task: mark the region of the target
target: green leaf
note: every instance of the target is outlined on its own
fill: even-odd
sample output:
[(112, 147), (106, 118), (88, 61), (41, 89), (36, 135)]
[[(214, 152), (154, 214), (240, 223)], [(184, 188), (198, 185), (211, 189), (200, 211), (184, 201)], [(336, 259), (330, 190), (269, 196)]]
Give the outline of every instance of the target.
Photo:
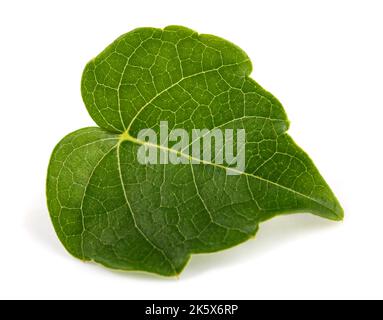
[[(83, 260), (91, 260), (114, 269), (146, 271), (168, 276), (177, 275), (182, 271), (192, 254), (218, 251), (237, 245), (254, 236), (260, 223), (280, 214), (306, 212), (334, 220), (343, 219), (343, 210), (330, 189), (306, 153), (298, 147), (286, 132), (289, 124), (283, 108), (278, 100), (249, 77), (252, 67), (248, 56), (240, 48), (225, 40), (211, 35), (200, 35), (185, 27), (171, 26), (164, 29), (142, 28), (131, 31), (116, 40), (85, 67), (81, 86), (83, 99), (90, 114), (99, 127), (85, 128), (68, 135), (56, 146), (49, 165), (47, 183), (47, 196), (50, 215), (59, 239), (71, 254)], [(237, 175), (227, 175), (225, 165), (205, 161), (200, 164), (159, 164), (143, 165), (137, 162), (137, 150), (147, 142), (138, 139), (138, 132), (144, 128), (151, 128), (158, 133), (160, 121), (168, 121), (170, 128), (183, 128), (188, 131), (197, 128), (246, 129), (246, 158), (245, 169)]]

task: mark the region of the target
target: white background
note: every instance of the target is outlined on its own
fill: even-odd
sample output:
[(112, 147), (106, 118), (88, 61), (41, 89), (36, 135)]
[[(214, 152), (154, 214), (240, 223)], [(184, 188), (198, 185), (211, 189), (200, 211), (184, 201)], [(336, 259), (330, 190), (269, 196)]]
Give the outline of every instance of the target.
[[(202, 299), (335, 298), (383, 298), (383, 215), (382, 202), (383, 154), (382, 150), (383, 88), (383, 1), (292, 1), (231, 1), (178, 1), (162, 0), (144, 1), (1, 1), (0, 8), (0, 119), (1, 141), (0, 174), (0, 298), (74, 298), (169, 299), (198, 298)], [(303, 214), (276, 218), (262, 225), (256, 239), (221, 253), (195, 256), (179, 279), (167, 279), (145, 274), (113, 272), (96, 265), (83, 263), (69, 256), (59, 242), (51, 225), (45, 202), (45, 177), (50, 154), (57, 142), (69, 132), (93, 124), (83, 104), (80, 93), (80, 79), (84, 65), (118, 36), (134, 28), (144, 26), (163, 27), (170, 24), (184, 25), (203, 33), (211, 33), (232, 41), (242, 47), (251, 57), (254, 67), (253, 77), (281, 100), (291, 121), (290, 134), (310, 155), (338, 197), (345, 210), (345, 222), (337, 223)]]

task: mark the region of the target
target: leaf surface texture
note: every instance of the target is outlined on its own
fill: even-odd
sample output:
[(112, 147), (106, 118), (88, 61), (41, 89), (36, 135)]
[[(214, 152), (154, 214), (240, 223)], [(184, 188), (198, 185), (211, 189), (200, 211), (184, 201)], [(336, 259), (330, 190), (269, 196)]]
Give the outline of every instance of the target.
[[(213, 252), (234, 246), (247, 240), (255, 235), (261, 222), (279, 214), (308, 212), (333, 220), (342, 220), (343, 211), (334, 195), (306, 153), (298, 147), (287, 133), (289, 122), (280, 102), (251, 78), (252, 65), (246, 53), (229, 41), (210, 35), (202, 35), (183, 27), (171, 26), (164, 29), (140, 28), (123, 35), (87, 64), (83, 74), (81, 86), (83, 99), (89, 113), (99, 127), (84, 128), (68, 135), (57, 145), (52, 155), (48, 171), (47, 186), (48, 207), (54, 227), (62, 243), (71, 254), (83, 260), (92, 260), (114, 269), (144, 271), (170, 276), (180, 274), (193, 253)], [(246, 129), (246, 157), (245, 170), (237, 175), (227, 175), (225, 165), (216, 165), (214, 161), (195, 164), (142, 165), (137, 162), (137, 149), (146, 142), (137, 139), (138, 132), (144, 128), (151, 128), (159, 134), (159, 122), (168, 120), (170, 130), (175, 128), (194, 129)]]

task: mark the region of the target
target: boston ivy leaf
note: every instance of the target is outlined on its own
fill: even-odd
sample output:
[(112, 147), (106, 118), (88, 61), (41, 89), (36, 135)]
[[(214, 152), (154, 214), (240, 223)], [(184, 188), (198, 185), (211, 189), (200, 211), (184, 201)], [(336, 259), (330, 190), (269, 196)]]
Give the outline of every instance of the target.
[[(71, 254), (83, 260), (92, 260), (114, 269), (146, 271), (168, 276), (179, 274), (193, 253), (213, 252), (234, 246), (254, 236), (260, 223), (276, 215), (297, 212), (309, 212), (328, 219), (339, 220), (343, 219), (343, 210), (330, 189), (308, 156), (294, 142), (286, 132), (289, 124), (283, 108), (278, 100), (249, 77), (252, 69), (248, 56), (240, 48), (225, 40), (211, 35), (200, 35), (185, 27), (171, 26), (164, 29), (140, 28), (121, 36), (85, 67), (81, 86), (83, 99), (90, 114), (99, 127), (85, 128), (68, 135), (56, 146), (49, 165), (47, 183), (48, 207), (54, 227), (61, 242)], [(225, 165), (204, 161), (199, 164), (139, 164), (137, 157), (139, 148), (149, 143), (138, 138), (140, 129), (150, 128), (159, 134), (161, 121), (168, 121), (169, 129), (182, 128), (188, 131), (198, 128), (246, 129), (245, 168), (235, 175), (228, 175)], [(164, 151), (171, 148), (156, 144), (150, 146)], [(178, 156), (190, 159), (188, 155), (178, 152)]]

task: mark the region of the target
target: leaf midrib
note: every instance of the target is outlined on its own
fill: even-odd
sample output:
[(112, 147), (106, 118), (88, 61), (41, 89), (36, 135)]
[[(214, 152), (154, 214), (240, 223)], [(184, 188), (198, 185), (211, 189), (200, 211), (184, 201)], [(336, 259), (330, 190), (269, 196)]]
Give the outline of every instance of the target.
[(318, 200), (300, 192), (260, 176), (256, 175), (233, 168), (194, 157), (168, 147), (140, 140), (136, 138), (131, 136), (125, 132), (120, 137), (119, 144), (128, 141), (140, 145), (144, 145), (149, 147), (153, 147), (165, 151), (170, 152), (179, 156), (186, 158), (190, 161), (198, 161), (203, 164), (213, 166), (225, 170), (231, 171), (238, 175), (242, 175), (250, 177), (273, 185), (297, 195), (305, 198), (314, 202), (330, 211), (337, 217), (339, 216), (334, 210)]

